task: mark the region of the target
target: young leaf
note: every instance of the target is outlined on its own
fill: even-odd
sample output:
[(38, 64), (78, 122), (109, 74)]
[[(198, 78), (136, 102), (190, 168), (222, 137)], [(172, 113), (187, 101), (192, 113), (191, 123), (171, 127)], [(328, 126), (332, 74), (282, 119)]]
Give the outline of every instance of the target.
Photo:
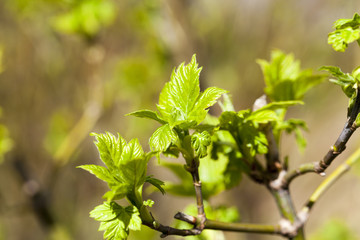
[(329, 66), (324, 66), (320, 68), (320, 70), (324, 70), (328, 72), (336, 78), (337, 79), (330, 79), (330, 82), (332, 82), (340, 86), (347, 97), (351, 98), (355, 92), (354, 85), (356, 82), (355, 78), (351, 75), (348, 73), (343, 73), (339, 67)]
[(120, 162), (120, 158), (122, 154), (124, 146), (126, 145), (126, 142), (119, 134), (117, 139), (113, 134), (107, 132), (106, 134), (100, 134), (92, 133), (91, 135), (96, 137), (97, 142), (95, 142), (96, 145), (100, 154), (101, 159), (109, 169), (111, 171), (117, 167), (115, 166), (118, 166)]
[(223, 93), (223, 100), (221, 101), (219, 101), (220, 108), (221, 108), (223, 112), (226, 111), (235, 111), (231, 98), (231, 96), (230, 95), (225, 93), (224, 95)]
[(108, 201), (119, 200), (125, 197), (128, 193), (132, 191), (132, 188), (130, 184), (124, 183), (118, 183), (115, 185), (110, 185), (111, 190), (107, 192), (103, 195), (103, 199), (105, 199)]
[(210, 87), (205, 90), (200, 96), (191, 112), (189, 114), (189, 118), (193, 119), (198, 123), (202, 122), (204, 120), (207, 113), (207, 109), (206, 111), (203, 110), (215, 104), (217, 100), (221, 95), (226, 93), (227, 91), (224, 90), (216, 87)]
[(162, 152), (166, 151), (170, 145), (177, 137), (177, 136), (170, 127), (169, 124), (165, 124), (157, 129), (152, 135), (149, 141), (150, 147), (151, 147), (153, 151), (157, 151)]
[(134, 159), (140, 159), (144, 158), (144, 152), (138, 140), (139, 139), (132, 139), (123, 149), (123, 154), (122, 152), (120, 163), (123, 164)]
[(154, 119), (153, 120), (157, 121), (162, 124), (166, 124), (166, 121), (165, 121), (159, 116), (157, 112), (145, 109), (146, 110), (141, 110), (133, 112), (132, 113), (126, 114), (126, 116), (130, 116), (130, 115), (142, 118)]
[(165, 193), (165, 191), (162, 186), (166, 185), (165, 184), (164, 182), (156, 178), (154, 178), (151, 176), (147, 176), (145, 181), (151, 184), (155, 187), (164, 195)]
[(265, 88), (265, 92), (269, 97), (273, 101), (281, 101), (302, 100), (306, 92), (314, 86), (322, 82), (325, 78), (321, 75), (313, 75), (312, 70), (306, 70), (302, 71), (300, 68), (300, 62), (294, 60), (294, 56), (291, 54), (286, 55), (286, 54), (278, 50), (276, 50), (271, 53), (271, 61), (259, 60), (257, 61), (261, 68), (263, 72), (264, 77), (266, 86)]
[(360, 35), (360, 15), (356, 13), (355, 13), (352, 19), (341, 19), (337, 20), (334, 24), (335, 31), (329, 33), (328, 39), (328, 43), (333, 47), (335, 51), (344, 52), (348, 46), (349, 43), (356, 41), (359, 43)]
[(90, 212), (90, 216), (96, 220), (101, 222), (100, 224), (99, 231), (104, 231), (104, 239), (115, 240), (126, 240), (128, 236), (130, 230), (141, 230), (141, 220), (139, 212), (135, 206), (129, 206), (125, 208), (121, 206), (114, 202), (104, 202), (102, 205), (98, 206), (92, 211)]
[(208, 107), (212, 106), (221, 95), (227, 91), (217, 88), (210, 88), (204, 91), (204, 93), (200, 94), (199, 77), (201, 70), (198, 66), (195, 55), (194, 54), (190, 62), (187, 66), (183, 63), (172, 73), (170, 81), (166, 83), (160, 94), (159, 101), (157, 107), (163, 119), (169, 123), (171, 128), (178, 125), (183, 128), (188, 128), (196, 125), (203, 121), (206, 115)]
[(204, 132), (193, 134), (191, 138), (191, 143), (192, 147), (195, 151), (197, 155), (201, 158), (205, 157), (207, 154), (207, 148), (211, 143), (211, 135), (206, 131), (202, 131)]
[(77, 167), (85, 170), (93, 174), (98, 178), (110, 184), (116, 183), (114, 182), (117, 180), (115, 180), (110, 172), (107, 168), (101, 166), (95, 165), (82, 165)]
[(136, 189), (140, 187), (144, 184), (146, 177), (146, 173), (147, 161), (144, 159), (135, 159), (128, 161), (123, 164), (120, 165), (121, 172), (121, 176), (123, 181), (131, 186), (133, 186), (132, 189), (136, 188)]

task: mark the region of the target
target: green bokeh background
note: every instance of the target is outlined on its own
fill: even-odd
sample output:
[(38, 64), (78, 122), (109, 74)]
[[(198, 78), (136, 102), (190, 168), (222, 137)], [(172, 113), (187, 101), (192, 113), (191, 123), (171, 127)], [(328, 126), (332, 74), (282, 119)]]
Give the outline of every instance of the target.
[[(272, 49), (279, 49), (293, 53), (302, 63), (302, 67), (317, 69), (323, 65), (337, 65), (345, 72), (350, 72), (360, 63), (360, 52), (355, 43), (344, 53), (336, 53), (327, 43), (327, 35), (332, 29), (333, 22), (339, 18), (350, 18), (360, 10), (360, 1), (310, 0), (295, 1), (277, 0), (167, 0), (81, 0), (0, 0), (0, 45), (3, 50), (3, 71), (0, 75), (0, 104), (2, 111), (0, 123), (6, 126), (13, 143), (13, 149), (5, 155), (5, 160), (0, 166), (0, 239), (12, 240), (71, 239), (102, 239), (102, 233), (97, 231), (98, 223), (88, 217), (88, 212), (100, 203), (107, 186), (89, 174), (74, 167), (83, 164), (99, 164), (98, 155), (89, 132), (119, 132), (127, 141), (137, 136), (146, 150), (148, 139), (157, 126), (155, 122), (123, 116), (132, 111), (146, 108), (154, 110), (163, 84), (170, 79), (172, 69), (184, 61), (188, 62), (194, 52), (202, 69), (201, 88), (216, 86), (230, 91), (237, 110), (251, 107), (255, 99), (262, 95), (264, 86), (260, 68), (255, 61), (260, 58), (268, 60)], [(301, 163), (319, 160), (333, 143), (345, 123), (347, 100), (339, 88), (325, 82), (305, 97), (306, 105), (293, 108), (289, 115), (307, 120), (310, 131), (305, 134), (309, 145), (303, 154), (299, 153), (293, 137), (283, 139), (282, 156), (289, 155), (291, 168)], [(357, 209), (360, 204), (360, 180), (355, 170), (334, 185), (315, 207), (306, 228), (307, 235), (317, 238), (329, 229), (337, 229), (342, 239), (360, 239), (360, 215)], [(249, 222), (274, 223), (280, 219), (270, 195), (265, 189), (245, 179), (236, 189), (220, 194), (210, 203), (234, 205), (239, 209), (242, 221)], [(194, 200), (155, 193), (146, 196), (155, 200), (153, 210), (161, 222), (170, 224), (173, 215)], [(318, 176), (308, 175), (294, 182), (291, 189), (296, 205), (299, 209), (321, 180)], [(31, 192), (38, 189), (43, 193), (56, 224), (50, 228), (40, 222), (31, 205)], [(281, 237), (228, 233), (226, 239), (276, 240)], [(357, 131), (343, 155), (335, 162), (330, 171), (360, 145)], [(157, 167), (155, 158), (149, 172), (164, 180), (174, 179), (173, 175), (164, 169)], [(159, 234), (144, 228), (144, 232), (131, 235), (131, 239), (159, 239)], [(14, 164), (25, 169), (29, 181), (24, 182)], [(211, 112), (216, 115), (219, 110), (216, 106)]]

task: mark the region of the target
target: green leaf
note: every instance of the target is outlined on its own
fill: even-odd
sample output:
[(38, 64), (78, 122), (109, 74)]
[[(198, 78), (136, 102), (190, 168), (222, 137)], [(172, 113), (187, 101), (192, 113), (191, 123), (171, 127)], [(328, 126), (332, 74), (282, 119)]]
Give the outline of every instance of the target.
[(118, 183), (114, 185), (110, 185), (111, 190), (107, 192), (102, 197), (108, 201), (117, 200), (119, 200), (123, 198), (132, 191), (131, 185), (127, 183)]
[[(201, 70), (198, 66), (195, 55), (194, 54), (190, 62), (187, 66), (183, 63), (172, 73), (170, 82), (166, 83), (160, 94), (159, 100), (158, 109), (163, 117), (171, 123), (180, 120), (186, 120), (188, 115), (191, 111), (195, 104), (200, 92), (199, 83), (199, 77)], [(176, 119), (174, 119), (174, 111), (178, 111), (178, 114), (176, 115)]]
[(114, 184), (116, 180), (115, 180), (110, 172), (107, 168), (101, 166), (95, 165), (82, 165), (77, 167), (85, 170), (93, 174), (98, 178), (110, 184)]
[(145, 109), (146, 110), (141, 110), (130, 113), (125, 116), (127, 116), (131, 115), (136, 117), (152, 119), (156, 121), (157, 121), (162, 124), (166, 124), (166, 121), (165, 121), (159, 116), (157, 112)]
[(154, 178), (151, 176), (147, 176), (145, 181), (151, 184), (155, 187), (164, 195), (165, 193), (165, 191), (162, 186), (166, 185), (165, 184), (164, 182), (156, 178)]
[(121, 173), (122, 180), (126, 183), (132, 186), (137, 189), (143, 185), (146, 179), (146, 173), (147, 161), (144, 159), (139, 159), (141, 158), (137, 159), (134, 159), (130, 161), (125, 162), (125, 163), (120, 165)]
[(344, 52), (347, 48), (349, 43), (356, 41), (360, 38), (360, 30), (358, 29), (354, 29), (350, 27), (348, 27), (340, 30), (336, 30), (330, 33), (328, 37), (328, 44), (332, 45), (332, 46), (335, 51)]
[(149, 141), (150, 146), (153, 151), (165, 152), (168, 148), (172, 142), (173, 142), (177, 139), (177, 135), (174, 132), (170, 127), (169, 124), (165, 124), (156, 130), (152, 135)]
[(207, 148), (211, 143), (211, 135), (206, 131), (204, 131), (200, 133), (194, 133), (191, 138), (191, 143), (192, 147), (195, 151), (198, 157), (199, 156), (201, 158), (205, 157), (207, 154)]
[(144, 200), (143, 205), (147, 206), (150, 207), (152, 207), (154, 205), (154, 201), (150, 199), (149, 199), (145, 201)]
[(201, 70), (198, 66), (195, 55), (194, 54), (190, 62), (187, 66), (183, 63), (176, 69), (172, 73), (170, 81), (166, 83), (160, 94), (159, 101), (157, 107), (163, 119), (169, 123), (171, 128), (175, 126), (179, 126), (182, 128), (188, 128), (196, 125), (203, 121), (206, 115), (208, 107), (212, 106), (221, 95), (227, 91), (217, 88), (210, 88), (206, 90), (200, 95), (199, 78)]
[(125, 208), (121, 206), (114, 202), (104, 202), (102, 205), (98, 206), (92, 211), (90, 212), (90, 216), (96, 220), (101, 222), (100, 224), (99, 231), (104, 231), (104, 239), (115, 240), (123, 240), (127, 239), (130, 230), (136, 230), (136, 231), (141, 229), (141, 220), (139, 212), (137, 208), (133, 206), (129, 206)]
[(90, 213), (90, 217), (91, 217), (98, 221), (109, 221), (114, 219), (119, 215), (119, 211), (121, 211), (121, 206), (118, 205), (114, 202), (104, 202), (103, 204), (96, 207)]
[(360, 37), (360, 18), (359, 14), (355, 13), (352, 19), (341, 19), (337, 20), (334, 24), (335, 31), (329, 33), (328, 39), (328, 43), (331, 44), (334, 49), (334, 50), (342, 52), (347, 48), (349, 43), (356, 41), (359, 41)]
[(217, 100), (221, 95), (226, 93), (227, 91), (224, 90), (216, 87), (210, 87), (205, 90), (200, 96), (191, 112), (189, 114), (189, 118), (193, 119), (198, 123), (202, 122), (205, 118), (205, 117), (208, 112), (203, 110), (206, 109), (215, 104)]
[(123, 152), (123, 150), (124, 146), (125, 148), (126, 142), (119, 134), (117, 139), (113, 134), (107, 132), (106, 134), (98, 134), (94, 133), (90, 134), (95, 137), (97, 141), (95, 144), (97, 147), (100, 154), (101, 159), (109, 169), (111, 171), (115, 169), (120, 163), (120, 159)]
[(303, 135), (300, 129), (308, 131), (308, 128), (306, 124), (303, 120), (297, 119), (287, 119), (289, 120), (279, 122), (277, 123), (279, 124), (275, 125), (274, 134), (278, 136), (280, 132), (284, 130), (288, 133), (293, 133), (294, 131), (297, 144), (301, 152), (304, 150), (307, 144), (306, 140)]
[(354, 94), (355, 92), (354, 85), (356, 82), (356, 81), (353, 76), (348, 73), (343, 73), (339, 67), (329, 66), (324, 66), (319, 69), (329, 72), (332, 76), (333, 76), (337, 79), (330, 79), (330, 82), (332, 82), (340, 86), (347, 97), (351, 98)]
[(257, 61), (261, 68), (262, 69), (266, 86), (264, 91), (269, 97), (273, 101), (281, 101), (302, 100), (306, 92), (310, 89), (324, 80), (326, 76), (318, 75), (314, 75), (311, 70), (300, 70), (300, 62), (295, 60), (293, 54), (289, 54), (287, 55), (279, 50), (276, 50), (271, 53), (271, 61), (259, 60)]
[(132, 139), (123, 149), (123, 153), (121, 156), (121, 158), (120, 163), (123, 164), (128, 161), (130, 161), (134, 159), (139, 159), (144, 158), (144, 152), (138, 140), (139, 139)]
[(224, 95), (223, 93), (223, 101), (220, 101), (219, 103), (220, 107), (224, 113), (225, 110), (226, 111), (235, 111), (231, 98), (231, 96), (230, 95), (225, 93)]

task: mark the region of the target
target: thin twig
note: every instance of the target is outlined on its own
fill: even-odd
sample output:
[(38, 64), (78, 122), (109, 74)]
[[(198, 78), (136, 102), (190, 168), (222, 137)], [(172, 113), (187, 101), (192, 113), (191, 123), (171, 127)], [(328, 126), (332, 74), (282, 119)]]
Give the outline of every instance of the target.
[(313, 163), (309, 163), (302, 165), (297, 169), (288, 173), (284, 178), (284, 186), (288, 188), (288, 186), (292, 180), (299, 176), (309, 172), (313, 172), (318, 173), (323, 176), (325, 175), (324, 171), (329, 167), (333, 160), (345, 150), (347, 142), (358, 127), (355, 123), (356, 118), (360, 112), (360, 90), (358, 87), (356, 94), (357, 94), (354, 105), (349, 116), (347, 121), (343, 129), (338, 138), (333, 146), (331, 146), (329, 150), (322, 160), (318, 162)]
[(360, 160), (360, 149), (359, 149), (353, 153), (349, 158), (332, 172), (317, 188), (310, 197), (306, 204), (304, 206), (298, 214), (298, 218), (301, 222), (303, 224), (306, 222), (309, 216), (309, 213), (314, 205), (318, 200), (329, 188), (331, 186), (345, 173), (350, 170), (351, 166), (355, 163)]
[[(254, 233), (263, 234), (276, 234), (284, 236), (284, 232), (280, 225), (253, 224), (249, 223), (230, 223), (207, 219), (203, 229), (213, 230), (240, 232)], [(162, 232), (161, 237), (165, 237), (169, 235), (188, 236), (193, 235), (198, 235), (204, 230), (199, 228), (187, 229), (178, 229), (166, 226), (165, 226), (155, 221), (153, 222), (143, 222), (143, 224), (157, 231)], [(201, 221), (201, 220), (196, 217), (179, 212), (173, 217), (179, 220), (189, 223), (193, 225)]]
[(191, 176), (192, 174), (193, 182), (194, 186), (196, 195), (197, 206), (198, 212), (198, 217), (200, 220), (199, 226), (197, 226), (201, 229), (204, 229), (206, 220), (206, 216), (204, 208), (202, 192), (202, 185), (200, 180), (198, 168), (199, 168), (197, 161), (193, 160), (193, 165), (194, 165), (190, 170)]

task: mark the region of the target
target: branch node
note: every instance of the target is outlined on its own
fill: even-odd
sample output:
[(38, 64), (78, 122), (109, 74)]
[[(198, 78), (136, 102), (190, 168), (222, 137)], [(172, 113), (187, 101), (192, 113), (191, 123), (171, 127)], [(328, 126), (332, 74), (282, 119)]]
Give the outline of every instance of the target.
[(279, 221), (280, 231), (283, 236), (284, 236), (292, 238), (296, 236), (297, 234), (298, 228), (288, 220), (283, 218)]
[(274, 180), (269, 183), (269, 185), (272, 189), (277, 190), (278, 190), (283, 187), (285, 180), (284, 178), (287, 172), (285, 170), (281, 170), (279, 174), (277, 179)]

